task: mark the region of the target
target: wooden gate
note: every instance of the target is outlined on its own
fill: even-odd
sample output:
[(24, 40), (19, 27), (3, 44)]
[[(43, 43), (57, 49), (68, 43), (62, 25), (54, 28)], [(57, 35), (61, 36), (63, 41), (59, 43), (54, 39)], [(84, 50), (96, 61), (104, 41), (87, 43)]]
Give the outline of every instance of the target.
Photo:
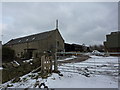
[(41, 72), (43, 76), (47, 75), (51, 73), (52, 73), (52, 56), (44, 55), (42, 56), (41, 57)]

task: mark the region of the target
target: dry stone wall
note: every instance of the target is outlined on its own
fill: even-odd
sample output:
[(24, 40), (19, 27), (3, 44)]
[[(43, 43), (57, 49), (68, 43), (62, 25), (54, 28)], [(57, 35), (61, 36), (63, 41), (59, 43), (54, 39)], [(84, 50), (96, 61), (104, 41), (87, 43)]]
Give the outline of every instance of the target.
[(32, 61), (28, 62), (16, 62), (19, 64), (12, 63), (14, 62), (7, 63), (3, 63), (2, 76), (2, 83), (3, 83), (10, 80), (21, 76), (30, 72), (36, 68), (39, 67), (41, 62), (40, 62), (39, 58), (35, 58), (37, 59), (33, 59)]
[(9, 81), (9, 80), (17, 78), (26, 74), (30, 72), (35, 70), (36, 68), (40, 67), (40, 70), (41, 72), (46, 74), (47, 71), (47, 74), (52, 72), (52, 58), (53, 60), (52, 55), (48, 54), (39, 54), (39, 57), (34, 59), (26, 60), (22, 61), (22, 60), (15, 61), (15, 60), (11, 62), (7, 63), (2, 63), (2, 68), (3, 66), (2, 73), (2, 83)]

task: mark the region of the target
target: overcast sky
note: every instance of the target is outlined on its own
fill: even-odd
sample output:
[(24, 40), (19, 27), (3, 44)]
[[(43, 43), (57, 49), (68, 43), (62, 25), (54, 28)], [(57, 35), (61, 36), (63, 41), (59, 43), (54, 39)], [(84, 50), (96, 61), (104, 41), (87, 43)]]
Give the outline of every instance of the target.
[[(84, 43), (86, 45), (103, 44), (103, 41), (105, 41), (106, 35), (113, 31), (117, 31), (118, 29), (118, 3), (116, 2), (83, 2), (75, 3), (71, 2), (61, 3), (63, 2), (55, 3), (51, 3), (53, 2), (48, 3), (38, 2), (34, 3), (28, 2), (20, 2), (14, 3), (10, 2), (8, 3), (2, 3), (2, 33), (3, 37), (2, 39), (3, 43), (5, 43), (11, 39), (33, 34), (47, 31), (55, 29), (55, 20), (58, 19), (59, 21), (59, 30), (63, 37), (65, 41), (65, 42), (72, 43), (82, 44)], [(0, 28), (1, 30), (1, 26)]]

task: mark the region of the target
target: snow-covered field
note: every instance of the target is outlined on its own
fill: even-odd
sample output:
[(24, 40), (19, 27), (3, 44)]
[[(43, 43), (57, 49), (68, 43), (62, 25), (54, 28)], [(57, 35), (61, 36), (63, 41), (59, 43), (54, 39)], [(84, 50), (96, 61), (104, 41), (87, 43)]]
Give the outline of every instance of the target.
[[(34, 86), (41, 83), (45, 83), (46, 86), (48, 86), (48, 88), (118, 88), (118, 57), (111, 57), (94, 56), (90, 56), (92, 57), (87, 60), (82, 62), (72, 63), (66, 63), (59, 66), (58, 65), (58, 69), (62, 72), (60, 73), (64, 75), (63, 76), (57, 75), (59, 74), (54, 73), (47, 78), (48, 79), (43, 79), (40, 77), (36, 79), (35, 77), (38, 76), (38, 73), (30, 73), (25, 75), (21, 77), (20, 76), (20, 81), (15, 83), (11, 83), (12, 80), (8, 82), (1, 85), (0, 86), (1, 88), (9, 86), (9, 88), (31, 88), (35, 87), (38, 88), (38, 86)], [(70, 60), (68, 59), (63, 59), (66, 60)], [(74, 56), (73, 58), (75, 58)]]
[(61, 64), (63, 65), (59, 66), (59, 70), (62, 72), (64, 72), (63, 74), (71, 78), (67, 81), (70, 83), (66, 84), (64, 83), (62, 86), (65, 88), (69, 86), (70, 88), (74, 87), (72, 88), (118, 88), (118, 57), (110, 57), (94, 56), (90, 56), (92, 57), (87, 60), (82, 62), (75, 63)]

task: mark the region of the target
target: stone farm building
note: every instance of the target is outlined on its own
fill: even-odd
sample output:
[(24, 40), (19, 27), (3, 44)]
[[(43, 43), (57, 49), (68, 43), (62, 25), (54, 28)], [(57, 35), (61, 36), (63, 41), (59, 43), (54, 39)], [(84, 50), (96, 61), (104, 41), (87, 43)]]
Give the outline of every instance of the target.
[(34, 58), (38, 57), (39, 53), (43, 53), (48, 52), (55, 53), (57, 50), (57, 52), (64, 51), (64, 40), (61, 35), (58, 29), (56, 28), (57, 29), (41, 33), (36, 34), (23, 37), (19, 38), (13, 39), (7, 42), (5, 45), (6, 46), (10, 47), (15, 50), (15, 53), (17, 57), (23, 57), (26, 53), (27, 55), (27, 59)]
[(120, 52), (120, 31), (116, 31), (118, 32), (111, 32), (111, 34), (106, 35), (106, 41), (104, 42), (105, 50), (109, 52)]

